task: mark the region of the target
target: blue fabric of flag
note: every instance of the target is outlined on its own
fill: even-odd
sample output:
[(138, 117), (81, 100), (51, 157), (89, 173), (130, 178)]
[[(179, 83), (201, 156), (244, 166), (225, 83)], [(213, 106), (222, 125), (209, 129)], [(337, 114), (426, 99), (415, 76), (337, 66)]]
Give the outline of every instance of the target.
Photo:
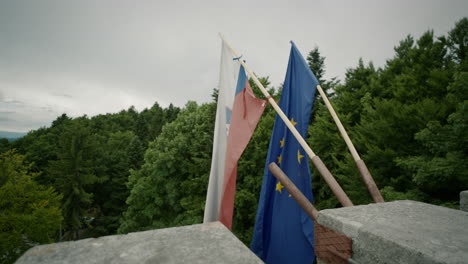
[(245, 89), (246, 86), (247, 76), (245, 72), (244, 68), (241, 64), (239, 71), (238, 82), (237, 82), (235, 95), (236, 95), (241, 92), (241, 91)]
[[(241, 64), (239, 71), (238, 79), (236, 87), (235, 95), (237, 96), (237, 94), (238, 94), (244, 90), (246, 86), (247, 76), (245, 72), (244, 68)], [(227, 107), (226, 108), (226, 123), (229, 124), (231, 123), (232, 114), (232, 110)]]
[[(251, 249), (266, 263), (313, 263), (315, 257), (314, 248), (314, 237), (313, 222), (310, 218), (289, 194), (268, 169), (268, 165), (272, 162), (276, 162), (278, 166), (282, 169), (309, 200), (313, 201), (309, 163), (306, 153), (277, 114), (265, 166)], [(310, 115), (318, 82), (294, 43), (291, 40), (291, 49), (287, 72), (279, 105), (303, 138), (306, 138)]]

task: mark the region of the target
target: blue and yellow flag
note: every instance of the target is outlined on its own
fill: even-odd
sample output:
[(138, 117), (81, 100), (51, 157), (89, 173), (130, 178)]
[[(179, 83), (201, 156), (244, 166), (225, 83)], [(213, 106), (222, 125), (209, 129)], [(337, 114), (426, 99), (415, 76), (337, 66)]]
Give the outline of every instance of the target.
[[(311, 185), (311, 179), (307, 155), (280, 117), (277, 114), (270, 143), (265, 169), (251, 248), (259, 257), (267, 263), (312, 263), (315, 257), (314, 248), (314, 237), (313, 222), (310, 218), (289, 194), (268, 169), (268, 165), (272, 162), (276, 162), (277, 164), (312, 203), (313, 199)], [(293, 42), (292, 44), (287, 72), (279, 105), (285, 114), (304, 139), (306, 137), (310, 115), (318, 82), (311, 70)]]

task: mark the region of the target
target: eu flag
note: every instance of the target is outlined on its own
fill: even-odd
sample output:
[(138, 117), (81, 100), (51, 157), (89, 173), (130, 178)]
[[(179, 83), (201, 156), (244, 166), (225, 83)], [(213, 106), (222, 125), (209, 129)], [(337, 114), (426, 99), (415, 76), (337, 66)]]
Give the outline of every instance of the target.
[[(309, 217), (268, 169), (268, 165), (272, 162), (276, 162), (308, 199), (312, 202), (311, 178), (309, 169), (308, 158), (304, 150), (288, 129), (282, 120), (277, 114), (274, 126), (265, 167), (251, 249), (266, 263), (313, 263), (315, 256), (313, 244), (314, 238), (313, 221)], [(291, 49), (287, 72), (279, 105), (283, 111), (301, 135), (305, 139), (316, 88), (319, 83), (293, 42)]]

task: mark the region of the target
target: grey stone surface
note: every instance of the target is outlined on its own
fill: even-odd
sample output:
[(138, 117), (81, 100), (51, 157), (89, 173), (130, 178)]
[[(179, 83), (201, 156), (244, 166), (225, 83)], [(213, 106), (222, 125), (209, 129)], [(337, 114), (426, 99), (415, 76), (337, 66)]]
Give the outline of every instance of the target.
[(463, 190), (460, 194), (460, 210), (468, 212), (468, 190), (464, 191)]
[(461, 211), (418, 202), (405, 200), (392, 202), (325, 210), (319, 212), (318, 222), (327, 227), (344, 234), (353, 239), (353, 259), (361, 264), (368, 263), (468, 263), (468, 213)]
[(213, 223), (155, 230), (89, 239), (36, 246), (28, 251), (15, 263), (19, 264), (28, 263), (51, 263), (137, 263), (264, 263), (254, 254), (225, 227), (219, 222)]

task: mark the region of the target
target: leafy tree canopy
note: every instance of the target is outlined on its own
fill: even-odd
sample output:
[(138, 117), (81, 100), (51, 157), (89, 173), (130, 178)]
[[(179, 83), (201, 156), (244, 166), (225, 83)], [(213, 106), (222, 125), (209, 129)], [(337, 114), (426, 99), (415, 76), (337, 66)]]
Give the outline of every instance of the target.
[(53, 242), (56, 233), (59, 229), (62, 218), (59, 207), (61, 198), (51, 187), (46, 187), (38, 184), (33, 180), (38, 175), (30, 171), (32, 164), (28, 164), (23, 156), (12, 151), (8, 151), (0, 154), (0, 263), (12, 263), (25, 251), (29, 248), (37, 244), (48, 243)]

